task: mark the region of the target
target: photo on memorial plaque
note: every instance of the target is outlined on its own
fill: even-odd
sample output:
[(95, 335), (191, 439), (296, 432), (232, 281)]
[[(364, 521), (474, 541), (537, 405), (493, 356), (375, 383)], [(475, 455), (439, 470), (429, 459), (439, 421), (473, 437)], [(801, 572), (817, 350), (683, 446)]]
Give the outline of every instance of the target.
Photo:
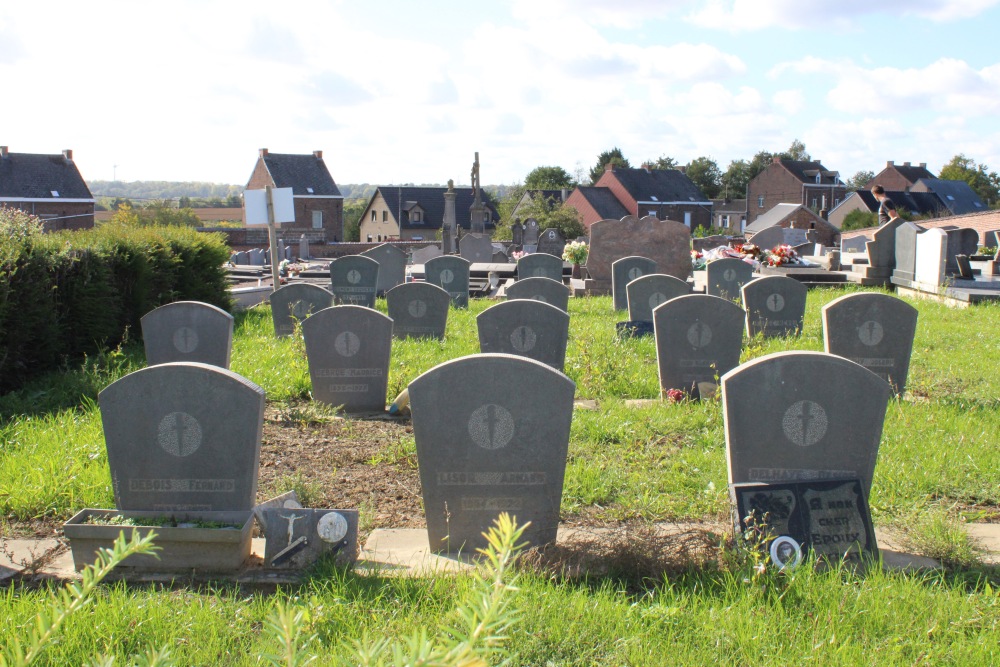
[(337, 565), (348, 565), (356, 560), (358, 552), (358, 510), (335, 510), (300, 508), (267, 508), (261, 511), (265, 519), (265, 544), (264, 565), (270, 569), (304, 569), (323, 557), (334, 558)]

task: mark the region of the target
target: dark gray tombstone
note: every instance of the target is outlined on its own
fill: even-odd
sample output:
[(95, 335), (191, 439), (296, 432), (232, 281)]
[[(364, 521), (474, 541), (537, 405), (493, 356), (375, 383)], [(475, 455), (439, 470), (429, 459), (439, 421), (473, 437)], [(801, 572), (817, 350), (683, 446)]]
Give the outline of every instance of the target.
[(469, 285), (470, 261), (454, 255), (437, 257), (427, 262), (424, 266), (425, 278), (426, 282), (440, 287), (448, 292), (452, 302), (456, 308), (467, 308), (469, 299)]
[(902, 395), (905, 389), (918, 315), (917, 309), (901, 299), (884, 294), (874, 293), (855, 293), (830, 301), (822, 310), (825, 352), (846, 358), (865, 367), (889, 383), (896, 394)]
[(911, 222), (903, 222), (896, 228), (895, 237), (895, 266), (892, 277), (910, 282), (915, 280), (915, 272), (917, 236), (924, 231), (923, 227)]
[(900, 217), (882, 225), (873, 233), (872, 240), (866, 243), (865, 247), (870, 267), (891, 271), (895, 266), (895, 235), (898, 227), (905, 222)]
[(975, 255), (978, 249), (979, 239), (979, 234), (977, 230), (969, 228), (961, 228), (947, 230), (948, 240), (948, 248), (946, 262), (946, 272), (950, 274), (961, 274), (956, 256), (960, 255), (964, 255), (968, 256)]
[(468, 233), (461, 237), (460, 244), (460, 256), (471, 263), (491, 263), (494, 250), (489, 236)]
[(336, 407), (341, 405), (349, 412), (383, 411), (386, 404), (386, 394), (391, 348), (393, 321), (388, 317), (370, 308), (348, 305), (329, 308), (314, 314), (303, 323), (302, 328), (314, 399)]
[(563, 276), (563, 260), (552, 255), (539, 252), (521, 257), (517, 262), (517, 274), (518, 280), (534, 277), (542, 277), (551, 279), (561, 283)]
[(793, 246), (802, 244), (807, 242), (807, 236), (805, 230), (785, 228), (773, 226), (760, 231), (750, 238), (750, 242), (763, 250), (770, 250), (779, 245), (788, 245)]
[(307, 260), (311, 258), (309, 241), (306, 235), (302, 234), (299, 241), (298, 256), (300, 260)]
[(654, 309), (663, 303), (677, 297), (691, 294), (691, 288), (687, 282), (669, 275), (652, 273), (632, 280), (626, 286), (629, 320), (633, 322), (652, 322)]
[(505, 289), (507, 300), (518, 299), (531, 299), (549, 304), (568, 312), (569, 289), (563, 283), (544, 277), (533, 277), (519, 280)]
[(499, 264), (505, 264), (509, 263), (509, 258), (506, 253), (498, 251), (494, 253), (492, 259), (491, 258), (492, 263)]
[(234, 254), (233, 263), (240, 266), (248, 265), (250, 264), (249, 255), (245, 252), (241, 251)]
[(512, 236), (512, 245), (516, 246), (520, 246), (523, 244), (524, 234), (524, 226), (520, 222), (516, 222), (511, 226)]
[(251, 511), (255, 501), (265, 397), (261, 388), (231, 371), (201, 363), (168, 363), (136, 371), (109, 385), (98, 396), (116, 505), (119, 510), (178, 511)]
[(1000, 231), (994, 231), (992, 230), (985, 233), (985, 242), (984, 247), (991, 248), (1000, 248)]
[(476, 316), (481, 353), (503, 353), (526, 357), (546, 364), (561, 372), (564, 366), (568, 337), (569, 316), (567, 312), (549, 304), (527, 299), (517, 299), (496, 304)]
[(871, 240), (865, 236), (856, 236), (848, 239), (842, 239), (841, 244), (841, 250), (843, 253), (854, 252), (866, 252), (866, 244)]
[(524, 227), (523, 242), (525, 246), (531, 245), (529, 246), (537, 247), (539, 240), (540, 230), (537, 220), (530, 218), (526, 222)]
[(628, 310), (628, 299), (626, 287), (630, 282), (649, 274), (656, 273), (657, 267), (656, 262), (648, 258), (639, 256), (628, 256), (615, 261), (611, 264), (613, 304), (615, 310)]
[(223, 368), (229, 368), (231, 354), (234, 319), (229, 313), (213, 305), (194, 301), (180, 301), (161, 306), (145, 314), (140, 321), (147, 362), (149, 366), (172, 362), (195, 362), (209, 364)]
[(369, 257), (379, 263), (377, 294), (382, 295), (394, 287), (404, 283), (407, 263), (407, 255), (399, 248), (390, 244), (383, 244), (362, 252), (361, 256)]
[(248, 253), (249, 261), (250, 265), (257, 266), (262, 266), (266, 264), (266, 260), (264, 251), (258, 248), (252, 248)]
[(661, 393), (674, 389), (682, 390), (696, 398), (714, 391), (719, 377), (738, 365), (742, 346), (744, 322), (744, 310), (731, 301), (710, 295), (692, 294), (671, 299), (654, 309), (653, 317)]
[(267, 508), (261, 511), (264, 515), (265, 539), (264, 567), (270, 569), (284, 569), (301, 570), (307, 568), (322, 557), (331, 557), (339, 565), (348, 565), (356, 561), (358, 550), (358, 510), (341, 510), (298, 508)]
[(436, 245), (430, 245), (414, 250), (411, 254), (412, 264), (417, 265), (424, 265), (431, 260), (443, 255), (441, 248)]
[(870, 491), (886, 409), (891, 390), (886, 382), (860, 365), (839, 356), (816, 352), (780, 352), (755, 359), (722, 377), (722, 391), (730, 483), (803, 481), (829, 479), (861, 479), (866, 499)]
[(531, 522), (522, 537), (529, 547), (551, 543), (556, 539), (575, 389), (574, 383), (566, 376), (539, 362), (507, 355), (487, 354), (464, 357), (439, 365), (415, 379), (409, 386), (413, 423), (430, 549), (436, 552), (473, 554), (487, 545), (483, 536), (500, 512), (510, 513), (521, 525)]
[(393, 322), (393, 336), (397, 338), (444, 338), (451, 298), (448, 292), (437, 286), (424, 281), (400, 284), (386, 293), (387, 311)]
[(748, 263), (738, 259), (730, 258), (724, 258), (709, 262), (706, 266), (706, 294), (730, 300), (734, 300), (740, 297), (740, 291), (742, 287), (753, 279), (753, 267)]
[(801, 334), (806, 306), (807, 288), (802, 282), (786, 276), (767, 276), (752, 280), (743, 286), (741, 292), (742, 300), (746, 313), (746, 333), (749, 338), (760, 334), (766, 337), (780, 337)]
[(338, 304), (363, 306), (374, 309), (380, 266), (379, 262), (369, 257), (354, 255), (334, 259), (330, 265), (331, 290)]
[(539, 235), (536, 252), (555, 256), (561, 260), (566, 241), (559, 230), (554, 228), (547, 228)]
[(334, 297), (329, 291), (317, 285), (306, 283), (296, 283), (281, 287), (273, 292), (270, 298), (275, 334), (280, 337), (290, 335), (294, 332), (295, 321), (301, 322), (314, 313), (334, 305)]

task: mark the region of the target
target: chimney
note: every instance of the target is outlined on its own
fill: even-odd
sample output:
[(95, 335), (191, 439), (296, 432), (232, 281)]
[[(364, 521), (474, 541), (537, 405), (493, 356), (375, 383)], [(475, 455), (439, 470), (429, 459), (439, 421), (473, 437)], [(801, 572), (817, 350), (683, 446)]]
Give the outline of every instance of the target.
[(72, 149), (66, 149), (61, 152), (65, 161), (68, 163), (73, 161), (73, 153)]
[(648, 173), (650, 172), (651, 166), (647, 163), (643, 163), (640, 168)]
[(262, 157), (266, 157), (269, 153), (268, 149), (266, 148), (263, 148), (259, 149), (259, 156)]
[(566, 201), (568, 197), (568, 192), (567, 188), (562, 188), (561, 191), (561, 198), (562, 202)]
[(820, 211), (819, 212), (819, 216), (824, 220), (828, 220), (828, 215), (827, 202), (826, 195), (822, 195), (821, 202), (822, 202)]
[(774, 155), (776, 156), (772, 156), (772, 164), (780, 164), (781, 160), (780, 156)]
[(606, 162), (605, 169), (604, 167), (605, 172), (612, 171), (614, 171), (614, 165), (612, 162), (608, 162), (607, 164)]
[(927, 165), (927, 163), (925, 162), (921, 162), (920, 164), (919, 162), (919, 167), (923, 169), (926, 169)]
[(0, 158), (6, 158), (10, 155), (9, 154), (8, 146), (0, 146)]
[(905, 161), (903, 166), (905, 167), (909, 167), (911, 166), (911, 162), (907, 161)]
[(886, 162), (886, 168), (892, 168), (894, 165), (894, 161), (890, 160)]
[(316, 159), (322, 160), (323, 158), (323, 151), (321, 150), (315, 150), (314, 149), (313, 154)]

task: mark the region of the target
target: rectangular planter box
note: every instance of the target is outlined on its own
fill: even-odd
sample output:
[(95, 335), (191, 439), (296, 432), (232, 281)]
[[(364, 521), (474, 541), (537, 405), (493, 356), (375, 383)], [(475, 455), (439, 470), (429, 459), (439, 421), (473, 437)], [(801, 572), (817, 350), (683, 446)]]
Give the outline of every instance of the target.
[[(180, 512), (124, 511), (88, 508), (80, 511), (64, 524), (64, 534), (70, 543), (76, 571), (94, 562), (98, 548), (111, 548), (121, 531), (139, 531), (142, 536), (155, 531), (154, 545), (160, 547), (156, 557), (148, 555), (132, 555), (120, 564), (119, 568), (167, 573), (196, 571), (203, 572), (230, 572), (240, 569), (250, 555), (252, 531), (252, 511), (200, 511)], [(90, 516), (111, 518), (116, 516), (129, 518), (169, 516), (179, 524), (206, 521), (233, 524), (240, 528), (209, 528), (173, 526), (140, 526), (98, 525), (87, 523)], [(132, 535), (126, 532), (126, 540)]]

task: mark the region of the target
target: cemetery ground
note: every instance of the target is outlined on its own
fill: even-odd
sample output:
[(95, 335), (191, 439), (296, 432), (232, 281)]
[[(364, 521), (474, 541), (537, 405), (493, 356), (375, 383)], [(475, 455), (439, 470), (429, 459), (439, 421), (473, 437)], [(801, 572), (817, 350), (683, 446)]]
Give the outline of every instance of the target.
[[(940, 560), (943, 570), (899, 571), (800, 568), (788, 575), (759, 570), (722, 538), (730, 520), (721, 403), (653, 403), (659, 392), (653, 337), (617, 341), (610, 297), (570, 299), (571, 324), (565, 373), (578, 384), (561, 514), (565, 525), (606, 529), (591, 541), (532, 554), (523, 563), (511, 602), (519, 614), (507, 644), (515, 664), (789, 664), (996, 664), (1000, 658), (1000, 569), (983, 561), (961, 524), (1000, 521), (1000, 377), (996, 367), (1000, 307), (988, 305), (958, 311), (930, 302), (914, 302), (920, 314), (906, 396), (889, 404), (870, 501), (875, 526), (891, 533), (908, 551)], [(259, 664), (257, 656), (277, 646), (261, 627), (279, 600), (304, 608), (305, 637), (318, 635), (309, 648), (325, 665), (344, 655), (351, 638), (408, 636), (418, 627), (435, 634), (473, 587), (466, 576), (404, 577), (348, 572), (320, 563), (299, 584), (264, 590), (233, 585), (105, 585), (42, 657), (51, 664), (80, 664), (101, 652), (127, 657), (151, 647), (169, 646), (178, 664)], [(361, 541), (376, 527), (424, 527), (412, 429), (407, 419), (342, 417), (309, 399), (309, 377), (301, 337), (276, 339), (267, 307), (237, 315), (231, 369), (265, 388), (267, 399), (258, 499), (294, 488), (306, 506), (361, 509)], [(0, 399), (0, 530), (4, 536), (49, 535), (80, 508), (114, 506), (96, 395), (101, 388), (145, 364), (140, 345), (106, 352)], [(445, 340), (394, 340), (389, 382), (389, 400), (421, 373), (444, 361), (478, 352), (475, 316), (491, 303), (474, 299), (468, 311), (451, 310)], [(749, 340), (741, 361), (784, 350), (823, 350), (820, 308), (845, 290), (810, 290), (803, 333), (799, 338)], [(0, 617), (8, 619), (4, 630), (23, 637), (49, 587), (25, 581), (0, 589)], [(673, 522), (690, 527), (681, 538), (664, 537), (655, 526)], [(574, 567), (583, 561), (590, 572), (584, 576)]]

